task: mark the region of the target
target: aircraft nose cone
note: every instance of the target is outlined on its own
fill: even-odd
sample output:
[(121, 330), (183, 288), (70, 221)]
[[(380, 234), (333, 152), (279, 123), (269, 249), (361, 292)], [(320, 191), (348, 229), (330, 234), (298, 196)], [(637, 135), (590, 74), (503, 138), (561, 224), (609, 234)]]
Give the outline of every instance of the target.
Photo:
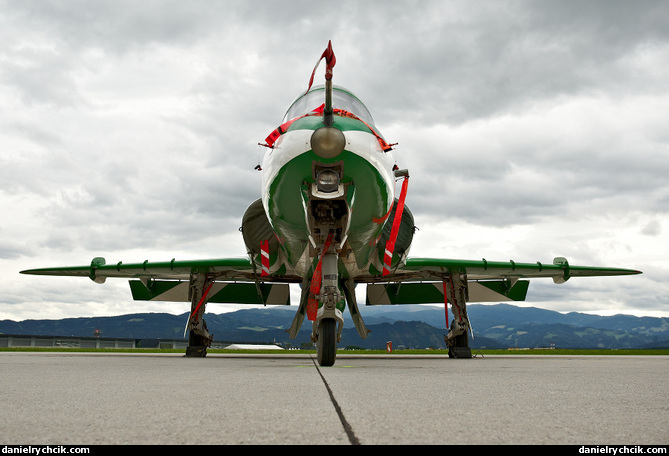
[(311, 137), (311, 147), (315, 154), (322, 158), (333, 158), (340, 154), (344, 149), (346, 142), (345, 136), (339, 129), (332, 127), (322, 127), (316, 130), (315, 130)]

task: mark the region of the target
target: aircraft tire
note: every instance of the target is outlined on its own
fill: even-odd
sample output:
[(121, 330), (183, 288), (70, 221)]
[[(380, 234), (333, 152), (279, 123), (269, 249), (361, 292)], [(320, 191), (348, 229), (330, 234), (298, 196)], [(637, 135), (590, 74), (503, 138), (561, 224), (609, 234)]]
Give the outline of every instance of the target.
[(317, 357), (319, 365), (325, 367), (334, 365), (336, 356), (336, 320), (329, 318), (320, 321), (319, 326), (319, 330), (317, 346)]
[(468, 335), (466, 332), (462, 334), (455, 337), (453, 341), (453, 344), (448, 347), (448, 354), (449, 358), (471, 358), (471, 350), (469, 346)]

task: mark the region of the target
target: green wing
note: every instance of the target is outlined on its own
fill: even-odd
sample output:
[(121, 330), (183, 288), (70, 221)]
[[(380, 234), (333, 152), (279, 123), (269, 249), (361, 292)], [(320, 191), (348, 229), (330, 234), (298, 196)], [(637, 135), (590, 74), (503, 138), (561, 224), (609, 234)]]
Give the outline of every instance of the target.
[(87, 277), (98, 283), (102, 283), (108, 278), (130, 278), (153, 279), (188, 280), (192, 273), (208, 273), (232, 280), (252, 280), (255, 273), (254, 266), (248, 258), (234, 258), (178, 261), (174, 260), (161, 262), (126, 263), (106, 264), (105, 258), (98, 258), (93, 259), (90, 265), (82, 266), (72, 266), (32, 269), (20, 272), (24, 274), (60, 276)]
[(208, 301), (220, 303), (261, 304), (290, 305), (288, 283), (299, 282), (300, 278), (281, 275), (274, 275), (262, 278), (257, 268), (248, 258), (232, 258), (158, 262), (127, 263), (106, 264), (105, 258), (94, 258), (90, 265), (82, 266), (73, 266), (33, 269), (20, 271), (24, 274), (78, 277), (87, 277), (98, 283), (103, 283), (109, 278), (139, 279), (130, 281), (131, 292), (135, 300), (186, 302), (190, 301), (189, 282), (193, 274), (202, 274), (209, 275), (215, 280)]
[(640, 271), (629, 269), (602, 267), (578, 266), (569, 265), (568, 261), (564, 258), (559, 257), (554, 259), (553, 264), (531, 263), (518, 263), (513, 261), (503, 262), (488, 261), (484, 259), (480, 260), (464, 260), (420, 258), (409, 258), (400, 271), (423, 272), (431, 274), (457, 273), (466, 274), (469, 280), (507, 279), (526, 278), (552, 278), (555, 283), (563, 283), (572, 277), (618, 276), (640, 274)]
[(444, 303), (445, 284), (452, 275), (465, 276), (468, 287), (468, 302), (524, 301), (528, 290), (529, 281), (520, 279), (552, 278), (555, 283), (564, 283), (572, 277), (618, 276), (640, 274), (640, 271), (629, 269), (601, 267), (571, 266), (565, 258), (554, 258), (553, 264), (506, 262), (498, 262), (483, 260), (468, 260), (421, 258), (410, 258), (392, 273), (384, 277), (376, 276), (367, 281), (367, 305), (423, 304), (430, 303)]
[[(367, 283), (367, 304), (403, 304), (443, 302), (442, 281), (454, 274), (465, 275), (469, 284), (469, 302), (524, 301), (529, 281), (518, 279), (552, 278), (555, 283), (563, 283), (572, 277), (618, 276), (640, 274), (638, 270), (628, 269), (581, 266), (572, 266), (563, 258), (556, 258), (552, 264), (533, 263), (501, 262), (483, 260), (468, 260), (421, 258), (408, 258), (404, 264), (388, 276), (370, 275), (354, 278), (356, 282)], [(209, 274), (217, 281), (209, 301), (223, 303), (269, 304), (289, 304), (288, 284), (301, 282), (301, 277), (277, 274), (263, 277), (249, 258), (232, 258), (178, 261), (106, 264), (104, 258), (94, 258), (90, 265), (34, 269), (20, 272), (24, 274), (81, 277), (87, 277), (98, 283), (104, 283), (107, 278), (140, 279), (129, 281), (134, 300), (175, 301), (180, 302), (189, 301), (189, 281), (193, 274)], [(422, 282), (411, 284), (398, 285), (405, 282)]]

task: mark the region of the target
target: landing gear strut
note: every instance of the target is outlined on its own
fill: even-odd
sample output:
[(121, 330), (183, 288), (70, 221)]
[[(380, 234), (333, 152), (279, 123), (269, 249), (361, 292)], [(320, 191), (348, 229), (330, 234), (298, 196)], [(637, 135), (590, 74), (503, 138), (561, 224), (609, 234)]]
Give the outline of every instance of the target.
[(211, 344), (213, 337), (208, 331), (203, 317), (207, 299), (213, 283), (214, 279), (202, 274), (192, 274), (190, 281), (191, 310), (187, 326), (189, 331), (188, 344), (186, 351), (186, 357), (206, 357), (207, 349)]
[(466, 310), (466, 303), (468, 296), (467, 279), (464, 274), (453, 274), (445, 278), (444, 287), (454, 315), (449, 332), (444, 338), (448, 349), (449, 358), (472, 358), (471, 351), (469, 346), (468, 333), (471, 329)]

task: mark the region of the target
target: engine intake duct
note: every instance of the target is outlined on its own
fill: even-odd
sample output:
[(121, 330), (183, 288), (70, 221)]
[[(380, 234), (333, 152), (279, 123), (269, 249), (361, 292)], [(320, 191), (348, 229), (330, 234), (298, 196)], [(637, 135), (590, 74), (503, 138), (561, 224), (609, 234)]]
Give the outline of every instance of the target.
[(248, 252), (254, 255), (260, 253), (260, 243), (265, 240), (269, 241), (269, 252), (271, 257), (279, 250), (280, 246), (270, 223), (266, 215), (261, 198), (251, 204), (246, 210), (243, 216), (240, 230), (242, 234)]
[[(397, 237), (391, 266), (394, 268), (401, 259), (407, 255), (411, 245), (416, 228), (413, 216), (409, 209), (405, 204)], [(385, 224), (378, 242), (377, 247), (379, 258), (383, 263), (386, 243), (389, 241), (396, 210), (398, 203), (398, 199), (395, 199), (393, 206)]]

